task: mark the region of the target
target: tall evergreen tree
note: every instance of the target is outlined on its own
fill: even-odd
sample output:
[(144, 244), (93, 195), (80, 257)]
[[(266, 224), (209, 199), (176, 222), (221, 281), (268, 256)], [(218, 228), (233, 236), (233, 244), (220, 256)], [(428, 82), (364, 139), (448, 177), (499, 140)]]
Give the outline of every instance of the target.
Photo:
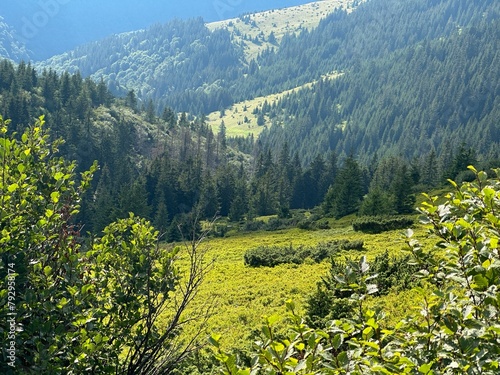
[(364, 189), (363, 184), (362, 172), (358, 163), (353, 156), (349, 156), (345, 161), (343, 166), (339, 170), (337, 177), (334, 183), (329, 189), (326, 195), (323, 205), (323, 209), (326, 214), (332, 215), (336, 218), (340, 218), (349, 214), (356, 212), (358, 209), (362, 198)]
[(220, 205), (218, 199), (216, 184), (210, 172), (208, 172), (204, 175), (202, 186), (199, 202), (199, 206), (201, 214), (203, 218), (212, 219), (218, 214), (220, 209)]

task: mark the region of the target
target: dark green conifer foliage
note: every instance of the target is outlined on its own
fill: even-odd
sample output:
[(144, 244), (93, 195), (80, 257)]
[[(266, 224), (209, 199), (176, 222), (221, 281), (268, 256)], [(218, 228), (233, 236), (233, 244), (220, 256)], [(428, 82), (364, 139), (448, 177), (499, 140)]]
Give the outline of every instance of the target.
[(105, 164), (102, 169), (97, 187), (93, 199), (91, 206), (92, 216), (92, 230), (95, 232), (99, 232), (111, 221), (112, 221), (118, 217), (117, 208), (117, 204), (118, 204), (116, 195), (113, 193), (116, 188), (111, 179), (109, 167)]
[(350, 155), (345, 161), (343, 166), (339, 170), (337, 177), (334, 183), (329, 189), (326, 195), (323, 205), (323, 209), (326, 214), (339, 218), (355, 212), (358, 210), (363, 194), (363, 185), (362, 172), (356, 160)]
[(156, 113), (155, 106), (152, 99), (149, 99), (147, 103), (146, 110), (146, 120), (151, 123), (154, 124), (156, 121)]
[(126, 97), (126, 105), (130, 108), (135, 112), (138, 110), (138, 101), (134, 90), (129, 90)]
[(395, 213), (394, 208), (393, 197), (389, 193), (378, 188), (374, 188), (365, 196), (359, 210), (359, 215), (366, 216), (375, 216), (390, 215)]
[(199, 207), (201, 214), (203, 218), (212, 219), (216, 217), (219, 214), (220, 206), (218, 199), (217, 189), (216, 184), (210, 172), (209, 172), (204, 175), (203, 180), (203, 185), (201, 191), (201, 195), (199, 201)]
[(153, 223), (155, 227), (160, 233), (163, 237), (161, 238), (164, 239), (166, 230), (168, 228), (169, 220), (168, 211), (165, 198), (162, 191), (157, 198), (156, 210)]
[(177, 124), (177, 117), (174, 111), (170, 107), (166, 106), (165, 107), (162, 114), (162, 119), (167, 125), (168, 129), (173, 129)]
[(151, 208), (148, 204), (148, 196), (146, 188), (146, 181), (144, 177), (140, 177), (128, 183), (123, 185), (119, 195), (119, 205), (120, 211), (119, 218), (126, 218), (131, 212), (136, 216), (150, 219)]

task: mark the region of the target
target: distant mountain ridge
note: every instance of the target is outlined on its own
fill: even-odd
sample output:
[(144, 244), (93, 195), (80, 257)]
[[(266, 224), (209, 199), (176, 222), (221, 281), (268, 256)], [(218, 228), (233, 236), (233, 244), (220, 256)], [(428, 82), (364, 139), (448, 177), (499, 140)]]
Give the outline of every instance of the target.
[(272, 26), (266, 24), (265, 17), (280, 19), (287, 27), (278, 28), (292, 34), (311, 30), (336, 9), (353, 9), (361, 2), (356, 0), (325, 0), (305, 5), (254, 14), (249, 14), (221, 23), (205, 25), (201, 18), (186, 21), (175, 20), (165, 24), (158, 24), (144, 30), (110, 36), (103, 40), (84, 45), (66, 53), (51, 58), (36, 65), (39, 69), (52, 68), (59, 72), (67, 71), (71, 72), (80, 71), (83, 76), (91, 76), (95, 79), (103, 79), (108, 82), (114, 94), (123, 95), (132, 88), (144, 100), (151, 98), (157, 102), (160, 108), (166, 105), (173, 107), (179, 111), (187, 111), (195, 114), (208, 113), (231, 105), (236, 99), (230, 87), (238, 84), (239, 79), (254, 71), (258, 55), (266, 53), (271, 48), (278, 48), (284, 32), (276, 33), (274, 41), (269, 39)]
[(18, 61), (23, 59), (28, 60), (30, 57), (29, 51), (26, 48), (19, 40), (15, 33), (14, 29), (7, 24), (2, 16), (0, 16), (0, 56), (14, 61)]
[(240, 14), (273, 8), (279, 8), (308, 2), (308, 0), (254, 0), (250, 1), (234, 0), (185, 0), (181, 2), (173, 1), (145, 0), (36, 0), (8, 1), (1, 2), (0, 13), (8, 24), (25, 40), (27, 48), (33, 51), (32, 58), (36, 61), (43, 60), (72, 49), (79, 45), (102, 39), (110, 35), (146, 28), (156, 23), (165, 23), (175, 18), (182, 19), (201, 17), (208, 22), (216, 21), (238, 16)]
[[(299, 12), (285, 16), (289, 10), (266, 12), (268, 20), (248, 15), (207, 27), (201, 19), (185, 21), (177, 20), (140, 31), (110, 37), (98, 43), (89, 44), (39, 64), (39, 68), (75, 71), (109, 83), (112, 90), (123, 95), (133, 89), (141, 100), (154, 102), (158, 113), (165, 107), (195, 115), (210, 115), (213, 127), (218, 127), (224, 119), (226, 109), (239, 107), (244, 114), (227, 111), (234, 118), (240, 135), (250, 123), (264, 127), (260, 140), (263, 147), (278, 149), (286, 142), (308, 164), (318, 152), (334, 151), (343, 157), (354, 153), (367, 164), (372, 157), (398, 154), (408, 158), (418, 158), (431, 151), (444, 152), (443, 142), (449, 142), (449, 148), (456, 148), (462, 140), (492, 160), (499, 141), (498, 107), (499, 88), (498, 53), (500, 2), (492, 0), (372, 0), (365, 2), (345, 2), (343, 7), (311, 21)], [(262, 103), (247, 113), (245, 105), (233, 106), (254, 98), (262, 98)], [(271, 103), (265, 103), (266, 95), (286, 93)], [(320, 79), (333, 73), (338, 79)], [(280, 18), (289, 28), (276, 24)], [(305, 88), (294, 92), (288, 91), (300, 87)]]

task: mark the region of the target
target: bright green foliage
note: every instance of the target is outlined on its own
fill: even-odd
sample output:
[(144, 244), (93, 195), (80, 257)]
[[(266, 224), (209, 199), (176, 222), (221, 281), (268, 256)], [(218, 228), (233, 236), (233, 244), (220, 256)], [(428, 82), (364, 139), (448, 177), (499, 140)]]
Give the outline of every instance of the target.
[(400, 257), (391, 257), (387, 251), (376, 257), (369, 265), (366, 271), (366, 261), (348, 258), (343, 262), (332, 258), (329, 274), (318, 283), (316, 291), (307, 298), (307, 322), (315, 327), (322, 326), (327, 322), (333, 319), (346, 318), (353, 314), (352, 294), (356, 292), (348, 281), (349, 288), (345, 288), (346, 280), (356, 281), (356, 276), (369, 272), (372, 291), (376, 288), (376, 296), (385, 295), (391, 292), (399, 292), (418, 286), (418, 281), (415, 277), (415, 273), (419, 270), (415, 264), (411, 264), (410, 256)]
[[(87, 285), (83, 278), (88, 255), (80, 253), (81, 248), (77, 242), (78, 228), (70, 225), (69, 218), (78, 211), (79, 196), (88, 186), (93, 170), (82, 175), (80, 185), (75, 184), (74, 166), (55, 156), (58, 144), (48, 145), (42, 118), (18, 140), (5, 136), (8, 122), (0, 118), (1, 133), (0, 146), (0, 161), (2, 168), (0, 179), (1, 200), (0, 204), (1, 254), (2, 260), (0, 272), (4, 281), (12, 269), (16, 274), (12, 294), (8, 294), (7, 283), (3, 284), (0, 294), (2, 322), (7, 322), (8, 313), (15, 313), (16, 368), (26, 373), (57, 373), (62, 368), (77, 368), (86, 355), (74, 324), (79, 319), (84, 319), (86, 306), (83, 288)], [(3, 342), (7, 342), (7, 331), (2, 331)], [(2, 367), (8, 361), (2, 360)]]
[(405, 319), (393, 327), (386, 326), (383, 312), (370, 310), (365, 303), (367, 296), (378, 291), (373, 285), (369, 264), (363, 257), (356, 268), (350, 263), (336, 279), (341, 289), (350, 293), (349, 301), (353, 307), (353, 313), (347, 318), (330, 321), (323, 329), (311, 329), (296, 313), (292, 303), (288, 303), (291, 318), (287, 336), (276, 336), (273, 327), (278, 318), (267, 318), (262, 330), (264, 341), (256, 343), (255, 356), (251, 369), (240, 369), (234, 356), (223, 354), (219, 348), (219, 337), (211, 337), (217, 357), (223, 364), (220, 374), (411, 374), (499, 374), (500, 332), (498, 287), (500, 283), (500, 260), (499, 253), (500, 221), (498, 214), (500, 207), (500, 170), (496, 170), (497, 178), (488, 180), (486, 173), (468, 167), (477, 176), (474, 181), (460, 186), (451, 181), (456, 190), (448, 195), (446, 203), (437, 205), (437, 197), (429, 197), (420, 209), (424, 216), (424, 222), (430, 225), (430, 235), (440, 239), (435, 248), (426, 252), (414, 238), (411, 230), (407, 231), (407, 244), (415, 263), (422, 269), (418, 274), (428, 287), (419, 290), (422, 302), (419, 316), (409, 313)]
[(103, 374), (112, 373), (147, 374), (171, 371), (190, 352), (197, 339), (185, 344), (178, 340), (184, 310), (193, 297), (203, 275), (202, 257), (195, 257), (196, 244), (190, 253), (190, 273), (175, 301), (171, 297), (181, 281), (181, 276), (173, 262), (179, 250), (158, 249), (158, 234), (148, 222), (131, 215), (106, 227), (102, 238), (93, 238), (83, 245), (78, 226), (72, 224), (71, 218), (78, 213), (80, 198), (89, 185), (95, 166), (77, 178), (74, 163), (69, 163), (57, 156), (59, 143), (49, 144), (43, 117), (18, 138), (6, 136), (8, 122), (0, 118), (0, 162), (2, 166), (0, 177), (1, 200), (0, 205), (0, 276), (4, 282), (0, 291), (1, 340), (15, 349), (14, 359), (2, 358), (0, 373), (45, 374)]

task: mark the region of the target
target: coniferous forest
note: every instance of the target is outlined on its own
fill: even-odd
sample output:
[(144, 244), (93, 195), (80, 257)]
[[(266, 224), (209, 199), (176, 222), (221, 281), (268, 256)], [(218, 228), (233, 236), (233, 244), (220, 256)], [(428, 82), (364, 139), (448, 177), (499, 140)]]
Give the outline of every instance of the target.
[[(205, 220), (222, 215), (236, 223), (262, 216), (278, 214), (281, 219), (291, 218), (290, 210), (319, 207), (322, 215), (340, 217), (357, 212), (364, 215), (411, 213), (415, 194), (441, 185), (449, 178), (468, 179), (467, 165), (481, 162), (487, 168), (498, 159), (495, 148), (486, 155), (465, 142), (457, 143), (449, 142), (450, 146), (439, 152), (431, 148), (417, 157), (409, 158), (402, 154), (379, 157), (375, 151), (367, 164), (352, 153), (346, 157), (333, 151), (316, 153), (311, 159), (301, 157), (300, 151), (289, 146), (288, 142), (274, 146), (267, 144), (275, 129), (257, 140), (227, 137), (222, 125), (215, 134), (200, 117), (189, 119), (186, 113), (178, 114), (168, 107), (157, 117), (153, 101), (141, 105), (132, 90), (123, 98), (113, 97), (102, 80), (98, 82), (82, 78), (79, 73), (58, 75), (54, 70), (44, 70), (40, 75), (30, 64), (22, 63), (16, 66), (5, 60), (0, 65), (3, 113), (17, 126), (8, 130), (20, 133), (33, 119), (43, 114), (50, 125), (52, 137), (66, 140), (60, 151), (69, 159), (78, 161), (78, 168), (85, 171), (96, 159), (101, 167), (94, 180), (93, 193), (87, 195), (80, 219), (89, 230), (99, 231), (115, 219), (125, 217), (131, 212), (151, 220), (159, 228), (173, 234), (167, 240), (178, 240), (176, 227), (194, 212)], [(383, 207), (370, 208), (370, 198), (374, 195), (385, 202)], [(320, 136), (317, 141), (324, 142), (326, 137)], [(491, 148), (496, 138), (491, 136)]]
[[(0, 156), (2, 160), (0, 223), (2, 258), (1, 277), (17, 285), (18, 335), (23, 344), (18, 369), (1, 368), (12, 373), (228, 374), (495, 374), (498, 370), (498, 276), (500, 129), (500, 3), (493, 0), (375, 0), (351, 3), (348, 9), (337, 9), (311, 29), (301, 28), (276, 39), (261, 34), (254, 39), (225, 28), (210, 30), (202, 19), (176, 20), (89, 43), (45, 61), (33, 62), (0, 16)], [(206, 300), (195, 314), (189, 310), (208, 272), (218, 264), (200, 255), (200, 240), (223, 241), (232, 237), (253, 240), (238, 258), (245, 270), (277, 269), (281, 272), (328, 263), (328, 274), (317, 277), (298, 303), (266, 300), (262, 306), (286, 305), (288, 319), (283, 327), (276, 315), (265, 317), (262, 329), (248, 328), (241, 342), (254, 346), (226, 348), (223, 335), (206, 333), (215, 308)], [(206, 117), (240, 102), (287, 91), (278, 100), (261, 104), (250, 115), (262, 129), (259, 135), (233, 135), (222, 120), (216, 127)], [(384, 301), (400, 294), (422, 302), (421, 316), (403, 316), (397, 324), (384, 314)], [(10, 288), (0, 293), (2, 317), (7, 322)], [(248, 60), (248, 45), (272, 44)], [(405, 250), (369, 244), (385, 237)], [(252, 14), (230, 21), (252, 26)], [(286, 239), (273, 242), (263, 233), (284, 234)], [(326, 233), (321, 241), (302, 240), (313, 233)], [(239, 312), (238, 321), (248, 325), (249, 314)], [(401, 241), (392, 237), (409, 227)], [(187, 327), (199, 321), (195, 333)], [(295, 235), (305, 243), (291, 243)], [(14, 264), (22, 264), (11, 277)]]

